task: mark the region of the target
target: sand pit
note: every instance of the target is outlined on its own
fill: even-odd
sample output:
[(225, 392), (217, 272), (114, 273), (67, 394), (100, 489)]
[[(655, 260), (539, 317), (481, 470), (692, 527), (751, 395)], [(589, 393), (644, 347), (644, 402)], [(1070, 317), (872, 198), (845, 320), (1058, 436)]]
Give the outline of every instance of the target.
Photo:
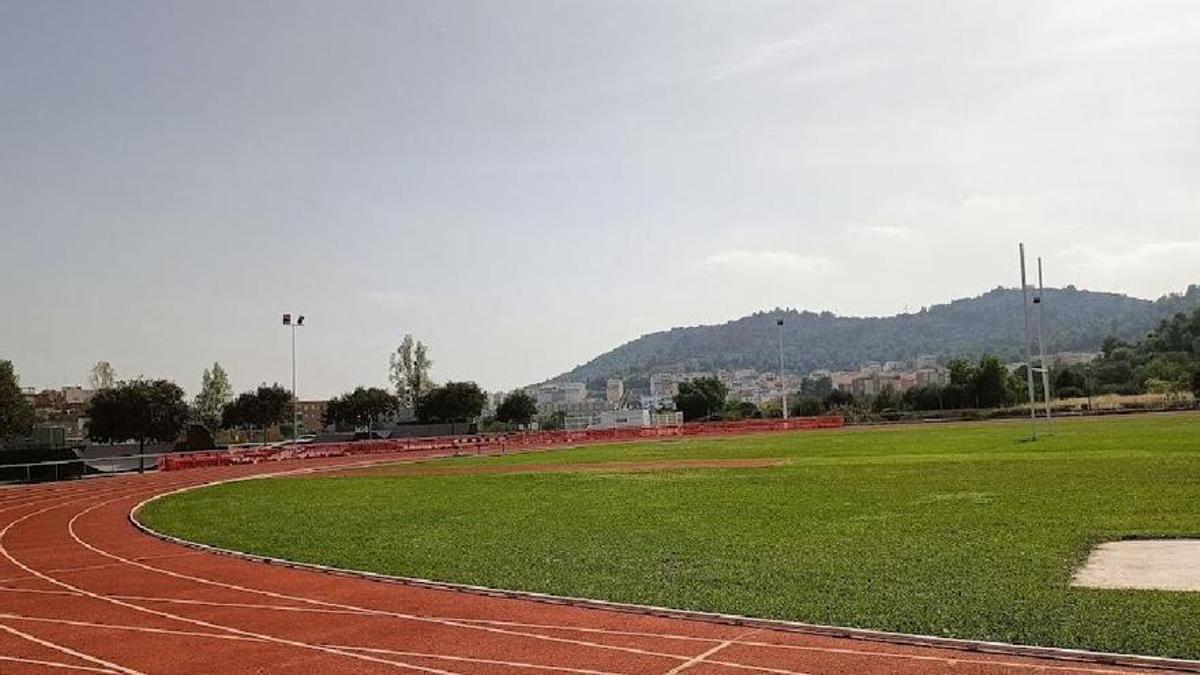
[(1130, 540), (1104, 543), (1094, 549), (1085, 564), (1076, 574), (1072, 582), (1076, 586), (1112, 589), (1129, 589), (1183, 591), (1200, 591), (1200, 539), (1171, 539), (1167, 540)]

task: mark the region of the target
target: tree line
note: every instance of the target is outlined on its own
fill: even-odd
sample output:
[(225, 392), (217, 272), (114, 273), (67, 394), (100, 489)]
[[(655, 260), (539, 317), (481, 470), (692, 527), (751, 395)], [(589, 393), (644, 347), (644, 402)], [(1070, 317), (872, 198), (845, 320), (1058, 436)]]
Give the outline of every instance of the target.
[[(1151, 393), (1175, 395), (1190, 391), (1200, 403), (1200, 307), (1189, 313), (1179, 313), (1160, 322), (1158, 328), (1132, 344), (1111, 336), (1103, 341), (1101, 353), (1090, 362), (1051, 368), (1050, 392), (1051, 398), (1071, 398), (1108, 394), (1136, 394)], [(789, 415), (806, 416), (835, 413), (854, 417), (893, 412), (1003, 408), (1029, 401), (1026, 365), (1009, 372), (996, 356), (986, 354), (975, 362), (960, 357), (947, 362), (947, 382), (923, 385), (900, 392), (887, 388), (871, 396), (860, 397), (834, 388), (829, 377), (804, 378), (800, 390), (789, 395)], [(672, 402), (688, 421), (781, 416), (781, 401), (768, 401), (759, 406), (751, 402), (728, 399), (728, 388), (715, 377), (706, 377), (682, 384)], [(1035, 377), (1034, 400), (1045, 400), (1040, 376)]]
[[(170, 380), (143, 378), (119, 380), (111, 364), (102, 360), (89, 371), (88, 383), (95, 391), (88, 406), (86, 436), (97, 442), (137, 441), (143, 450), (146, 443), (176, 442), (190, 427), (205, 431), (225, 430), (262, 431), (264, 442), (268, 428), (278, 426), (285, 436), (293, 434), (293, 393), (278, 384), (264, 384), (235, 396), (227, 371), (217, 362), (203, 371), (200, 390), (189, 403), (182, 389)], [(360, 386), (327, 402), (322, 423), (345, 431), (397, 419), (403, 410), (410, 410), (419, 423), (466, 422), (479, 417), (487, 403), (487, 394), (474, 382), (433, 383), (428, 373), (432, 364), (426, 345), (407, 334), (389, 357), (388, 374), (393, 390)], [(0, 360), (0, 440), (28, 435), (38, 422), (38, 415), (20, 387), (12, 361)]]

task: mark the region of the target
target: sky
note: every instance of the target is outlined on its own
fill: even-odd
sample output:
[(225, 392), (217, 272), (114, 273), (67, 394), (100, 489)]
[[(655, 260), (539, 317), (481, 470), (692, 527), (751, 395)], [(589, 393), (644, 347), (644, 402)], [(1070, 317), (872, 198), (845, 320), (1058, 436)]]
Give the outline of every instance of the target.
[(743, 0), (489, 1), (124, 1), (0, 0), (0, 358), (13, 360), (25, 386), (53, 387), (84, 382), (91, 364), (107, 359), (120, 377), (166, 377), (195, 394), (204, 368), (219, 360), (239, 391), (265, 381), (290, 384), (290, 332), (279, 324), (284, 311), (308, 316), (297, 337), (300, 398), (324, 398), (360, 385), (386, 385), (388, 354), (407, 332), (428, 343), (436, 381), (472, 379), (492, 391), (545, 380), (640, 335), (677, 326), (721, 322), (774, 306), (884, 316), (1017, 284), (1017, 241), (1046, 260), (1047, 283), (1154, 297), (1200, 280), (1200, 2), (1174, 1), (819, 2)]

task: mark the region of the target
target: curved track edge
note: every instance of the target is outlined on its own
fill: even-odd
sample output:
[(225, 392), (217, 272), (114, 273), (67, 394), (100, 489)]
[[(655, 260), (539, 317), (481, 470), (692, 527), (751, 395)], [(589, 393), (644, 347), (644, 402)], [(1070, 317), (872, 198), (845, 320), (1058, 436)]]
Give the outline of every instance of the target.
[(904, 633), (851, 627), (843, 627), (715, 612), (679, 609), (490, 587), (340, 568), (233, 550), (184, 539), (155, 530), (141, 521), (138, 516), (142, 508), (159, 499), (217, 485), (300, 474), (334, 472), (345, 468), (313, 467), (219, 480), (182, 487), (152, 496), (132, 506), (127, 517), (133, 527), (145, 534), (166, 542), (197, 550), (263, 564), (405, 586), (598, 610), (737, 626), (916, 647), (948, 649), (970, 652), (1048, 659), (1109, 666), (1120, 666), (1200, 673), (1200, 660), (1196, 660), (1020, 644)]

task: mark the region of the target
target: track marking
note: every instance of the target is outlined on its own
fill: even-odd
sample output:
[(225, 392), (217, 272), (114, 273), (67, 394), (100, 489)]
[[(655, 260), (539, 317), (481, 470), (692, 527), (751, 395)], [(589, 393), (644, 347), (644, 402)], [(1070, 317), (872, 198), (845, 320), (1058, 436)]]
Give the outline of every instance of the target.
[(0, 655), (0, 661), (5, 661), (51, 668), (55, 668), (108, 674), (113, 675), (119, 675), (119, 671), (56, 662)]
[[(102, 550), (81, 539), (74, 530), (74, 525), (78, 518), (96, 509), (122, 498), (118, 497), (108, 501), (96, 504), (77, 514), (68, 525), (68, 532), (77, 543), (101, 555), (147, 570), (204, 584), (287, 600), (323, 606), (360, 611), (376, 615), (449, 626), (555, 642), (649, 656), (686, 660), (687, 656), (564, 638), (471, 624), (441, 618), (372, 609), (252, 588), (176, 572), (136, 562)], [(140, 608), (146, 611), (156, 612), (148, 608)], [(4, 552), (3, 546), (0, 546), (0, 553)], [(4, 533), (0, 530), (0, 541)]]
[[(391, 660), (376, 658), (368, 655), (342, 651), (292, 640), (265, 635), (168, 613), (119, 600), (79, 588), (33, 569), (13, 557), (9, 552), (3, 541), (9, 530), (15, 525), (33, 516), (47, 512), (64, 505), (60, 504), (31, 513), (11, 522), (0, 531), (0, 553), (11, 562), (26, 571), (48, 582), (92, 598), (138, 611), (206, 627), (270, 641), (294, 647), (313, 650), (387, 665), (443, 675), (459, 675), (454, 673)], [(75, 540), (93, 550), (100, 551), (83, 543), (75, 534), (72, 527), (78, 516), (104, 505), (132, 495), (123, 495), (95, 505), (75, 515), (68, 525), (68, 530)], [(137, 671), (121, 670), (132, 675), (139, 675)], [(108, 557), (121, 560), (125, 559), (100, 552)]]
[(563, 666), (551, 666), (517, 662), (447, 655), (385, 649), (381, 648), (360, 647), (345, 645), (336, 645), (336, 648), (411, 657), (447, 660), (482, 664), (524, 668), (529, 669), (571, 673), (582, 675), (622, 675), (611, 671), (601, 671), (585, 669), (580, 669)]
[(0, 619), (11, 621), (22, 621), (72, 626), (77, 627), (127, 631), (155, 634), (160, 634), (223, 640), (268, 643), (267, 640), (236, 635), (190, 631), (118, 624), (110, 624), (67, 619), (11, 614), (0, 614)]
[(676, 675), (694, 666), (704, 663), (706, 658), (715, 654), (733, 644), (733, 640), (725, 640), (687, 661), (667, 671), (664, 675)]
[[(194, 631), (178, 631), (168, 628), (153, 628), (142, 626), (129, 626), (122, 623), (99, 623), (92, 621), (79, 621), (68, 619), (55, 619), (45, 616), (31, 616), (19, 614), (0, 614), (0, 620), (9, 621), (25, 621), (83, 628), (95, 628), (104, 631), (121, 631), (167, 635), (176, 635), (187, 638), (205, 638), (219, 640), (243, 641), (247, 643), (270, 644), (269, 640), (217, 633), (201, 633)], [(606, 670), (590, 670), (579, 668), (570, 668), (563, 665), (547, 665), (462, 656), (441, 655), (437, 653), (391, 650), (355, 645), (323, 645), (330, 649), (382, 653), (386, 655), (438, 659), (467, 663), (479, 663), (537, 670), (552, 670), (558, 673), (574, 673), (582, 675), (620, 675)], [(102, 670), (102, 673), (116, 673), (116, 670)]]
[[(121, 563), (113, 562), (93, 565), (68, 568), (58, 568), (46, 570), (47, 573), (75, 573), (101, 570), (121, 566)], [(137, 559), (139, 560), (146, 560), (181, 557), (201, 554), (201, 551), (191, 551), (184, 553), (166, 554), (154, 556), (146, 556)], [(29, 575), (24, 575), (17, 577), (11, 577), (0, 579), (0, 583), (7, 583), (32, 579), (36, 578)]]
[[(201, 638), (269, 644), (268, 640), (246, 636), (167, 629), (119, 624), (111, 624), (74, 620), (11, 614), (0, 614), (0, 620), (34, 622), (104, 630), (111, 630)], [(394, 650), (361, 646), (328, 644), (323, 646), (335, 649), (411, 657), (526, 668), (531, 669), (573, 673), (584, 675), (621, 675), (612, 672), (499, 660), (418, 652)], [(114, 673), (118, 671), (103, 670), (102, 672)]]
[[(1042, 671), (1080, 672), (1112, 675), (1126, 674), (1130, 671), (1099, 669), (1082, 665), (1078, 666), (1038, 664), (993, 660), (948, 657), (843, 648), (784, 644), (746, 640), (749, 636), (767, 630), (756, 629), (735, 638), (706, 637), (667, 633), (626, 631), (574, 626), (558, 626), (477, 619), (459, 619), (451, 617), (441, 617), (453, 621), (494, 624), (564, 631), (574, 631), (618, 636), (715, 643), (727, 642), (733, 645), (757, 648), (791, 650), (872, 658), (882, 658), (970, 665), (1001, 666), (1006, 668)], [(142, 596), (114, 595), (110, 597), (123, 600), (244, 609), (388, 618), (393, 618), (388, 613), (374, 610), (346, 610), (251, 603), (238, 603)], [(7, 591), (22, 593), (47, 594), (86, 597), (74, 592), (53, 590), (0, 588), (0, 592)], [(238, 637), (200, 633), (180, 632), (180, 634), (227, 639), (250, 639)], [(17, 615), (0, 615), (0, 619), (8, 617), (29, 620), (46, 620)], [(720, 665), (747, 667), (739, 664), (709, 660)], [(367, 651), (371, 648), (337, 646), (332, 644), (336, 648), (345, 648)], [(153, 629), (162, 632), (178, 632), (161, 629)]]
[(29, 641), (40, 645), (103, 667), (107, 670), (100, 672), (119, 673), (126, 675), (145, 675), (140, 672), (72, 649), (34, 636), (4, 624), (0, 624), (0, 629)]

